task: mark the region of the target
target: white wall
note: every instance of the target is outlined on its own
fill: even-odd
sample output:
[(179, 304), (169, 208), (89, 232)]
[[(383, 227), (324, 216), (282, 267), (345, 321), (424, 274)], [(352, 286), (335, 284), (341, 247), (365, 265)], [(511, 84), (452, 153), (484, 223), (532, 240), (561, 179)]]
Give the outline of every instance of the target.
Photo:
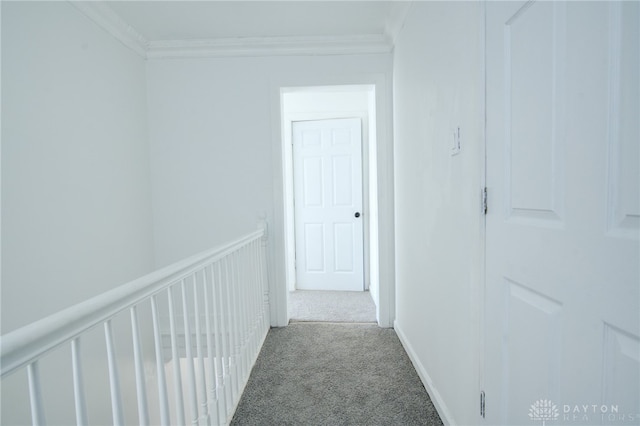
[[(2, 2), (2, 13), (2, 334), (150, 272), (153, 266), (150, 183), (146, 110), (145, 64), (143, 60), (98, 27), (67, 2)], [(3, 392), (3, 424), (15, 424), (8, 407), (16, 409), (29, 401), (25, 396), (12, 392)], [(61, 380), (49, 393), (69, 395), (69, 382)], [(49, 412), (51, 422), (68, 423), (69, 419)], [(103, 380), (88, 374), (93, 382)]]
[[(272, 285), (271, 304), (273, 317), (280, 314), (278, 323), (286, 324), (286, 288), (284, 284), (283, 211), (282, 192), (280, 87), (353, 84), (370, 84), (377, 80), (390, 80), (391, 54), (372, 55), (302, 56), (148, 60), (147, 68), (156, 266), (161, 266), (255, 229), (259, 214), (266, 212), (271, 226), (270, 241)], [(376, 106), (382, 109), (379, 120), (387, 120), (388, 106), (379, 101)], [(384, 149), (390, 149), (385, 127), (379, 131), (385, 136)], [(385, 167), (383, 176), (387, 176), (392, 167)], [(386, 212), (383, 220), (393, 220)], [(392, 242), (385, 247), (392, 251)], [(389, 153), (383, 160), (391, 158)]]
[(262, 212), (273, 215), (272, 118), (278, 112), (271, 110), (271, 90), (273, 80), (284, 74), (299, 74), (325, 72), (333, 75), (335, 69), (363, 72), (381, 71), (388, 63), (389, 55), (363, 55), (358, 56), (286, 57), (267, 57), (149, 60), (148, 65), (148, 81), (154, 220), (157, 266), (161, 266), (253, 230), (257, 225), (258, 215)]
[[(396, 44), (394, 56), (394, 105), (396, 256), (396, 328), (446, 424), (475, 424), (479, 423), (479, 349), (478, 326), (480, 301), (478, 296), (482, 275), (480, 256), (482, 221), (480, 202), (483, 166), (482, 15), (480, 2), (414, 2)], [(462, 151), (451, 157), (452, 134), (457, 125), (461, 127)]]
[(143, 60), (117, 42), (67, 3), (12, 2), (3, 4), (2, 25), (2, 227), (2, 333), (11, 330), (90, 297), (149, 272), (152, 267), (152, 247), (150, 187), (147, 134), (145, 69)]
[(271, 170), (271, 152), (268, 92), (268, 77), (263, 59), (244, 58), (232, 59), (218, 59), (152, 60), (148, 62), (148, 86), (156, 266), (161, 267), (195, 253), (230, 240), (255, 229), (261, 211), (271, 212), (273, 188)]

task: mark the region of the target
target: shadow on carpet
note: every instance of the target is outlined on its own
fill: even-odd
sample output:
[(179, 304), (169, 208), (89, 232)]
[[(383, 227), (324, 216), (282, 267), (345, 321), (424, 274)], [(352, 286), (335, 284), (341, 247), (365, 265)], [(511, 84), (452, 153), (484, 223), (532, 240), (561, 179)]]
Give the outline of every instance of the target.
[(430, 399), (394, 330), (366, 324), (293, 323), (286, 327), (270, 329), (232, 421), (231, 425), (443, 425)]

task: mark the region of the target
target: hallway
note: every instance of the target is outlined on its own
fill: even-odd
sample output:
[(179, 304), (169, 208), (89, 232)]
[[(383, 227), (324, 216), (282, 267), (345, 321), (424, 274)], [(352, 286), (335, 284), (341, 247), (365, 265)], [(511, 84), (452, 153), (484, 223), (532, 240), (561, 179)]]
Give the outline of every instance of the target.
[[(338, 423), (424, 424), (436, 413), (424, 403), (427, 393), (444, 425), (519, 425), (552, 420), (531, 414), (530, 408), (600, 405), (620, 414), (611, 425), (640, 419), (640, 76), (640, 1), (264, 1), (1, 1), (1, 179), (0, 424), (204, 424), (229, 425), (259, 355), (253, 380), (265, 385), (247, 389), (253, 408), (241, 403), (242, 424), (250, 424), (261, 415), (284, 423)], [(362, 239), (364, 283), (375, 303), (375, 325), (366, 320), (315, 317), (314, 308), (305, 304), (292, 316), (289, 290), (306, 287), (296, 277), (295, 236), (309, 235), (309, 259), (299, 250), (298, 260), (314, 273), (359, 271)], [(321, 155), (326, 130), (312, 129), (296, 144), (294, 123), (339, 119), (360, 119), (361, 151)], [(340, 206), (341, 218), (330, 224), (314, 219), (295, 230), (296, 205), (318, 211), (329, 205)], [(400, 377), (419, 378), (424, 388), (409, 395)], [(347, 134), (332, 128), (332, 145), (354, 146)], [(349, 176), (352, 183), (361, 175), (361, 185), (337, 185), (333, 176)], [(302, 174), (303, 194), (295, 195), (294, 173)], [(302, 168), (292, 164), (301, 144), (305, 155)], [(355, 98), (335, 108), (335, 96)], [(331, 299), (323, 313), (340, 311)], [(554, 425), (577, 423), (559, 417)], [(361, 169), (347, 160), (361, 157)]]
[(376, 325), (354, 324), (328, 324), (294, 323), (282, 328), (271, 328), (254, 367), (231, 424), (238, 425), (442, 425), (441, 421), (427, 393), (393, 329), (383, 329)]

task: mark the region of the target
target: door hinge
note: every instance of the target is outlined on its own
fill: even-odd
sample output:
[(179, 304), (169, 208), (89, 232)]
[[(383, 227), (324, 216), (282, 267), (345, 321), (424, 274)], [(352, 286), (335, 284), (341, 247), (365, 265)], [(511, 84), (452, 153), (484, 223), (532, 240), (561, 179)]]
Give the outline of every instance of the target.
[(487, 203), (487, 188), (485, 187), (483, 188), (482, 197), (482, 210), (484, 215), (488, 214), (487, 213), (488, 208)]
[(480, 393), (480, 414), (482, 418), (485, 418), (485, 393), (486, 392), (482, 391)]

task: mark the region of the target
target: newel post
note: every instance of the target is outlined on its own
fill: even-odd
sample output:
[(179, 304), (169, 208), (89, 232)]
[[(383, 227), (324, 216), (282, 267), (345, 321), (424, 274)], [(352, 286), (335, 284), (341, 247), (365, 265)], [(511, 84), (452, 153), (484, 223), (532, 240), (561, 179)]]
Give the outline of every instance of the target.
[(268, 238), (268, 225), (266, 220), (266, 216), (261, 216), (259, 220), (258, 221), (258, 230), (262, 230), (264, 231), (264, 235), (262, 237), (263, 246), (266, 245), (266, 242)]
[(261, 279), (263, 295), (263, 318), (265, 318), (267, 326), (270, 322), (269, 291), (269, 280), (267, 256), (268, 232), (268, 225), (265, 211), (260, 216), (258, 223), (258, 229), (262, 230), (263, 234), (261, 238), (260, 259), (262, 266), (261, 271), (262, 275)]

